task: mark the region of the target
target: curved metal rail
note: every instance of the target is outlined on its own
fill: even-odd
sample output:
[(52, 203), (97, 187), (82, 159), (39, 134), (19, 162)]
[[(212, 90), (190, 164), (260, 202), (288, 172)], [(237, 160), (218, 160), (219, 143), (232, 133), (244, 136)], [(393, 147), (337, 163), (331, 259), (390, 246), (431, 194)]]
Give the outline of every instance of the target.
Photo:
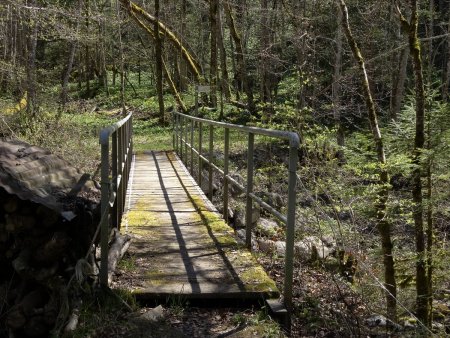
[[(246, 228), (246, 246), (251, 251), (251, 230), (253, 201), (258, 204), (286, 225), (286, 250), (285, 257), (284, 302), (289, 314), (292, 309), (292, 293), (293, 271), (294, 243), (296, 196), (296, 173), (298, 161), (298, 150), (300, 142), (298, 134), (293, 132), (273, 130), (255, 127), (237, 125), (194, 117), (176, 112), (174, 113), (173, 146), (180, 157), (187, 165), (190, 156), (191, 175), (193, 173), (194, 153), (198, 159), (198, 168), (199, 186), (202, 186), (202, 162), (208, 163), (209, 171), (209, 197), (212, 201), (212, 170), (214, 169), (224, 177), (223, 215), (225, 220), (228, 221), (229, 183), (235, 186), (245, 193), (246, 199), (246, 212), (245, 216)], [(254, 135), (262, 135), (289, 141), (289, 157), (288, 204), (287, 212), (285, 216), (253, 193), (254, 153)], [(231, 129), (248, 134), (247, 171), (247, 183), (245, 187), (234, 180), (229, 174), (229, 133)], [(213, 163), (213, 149), (214, 127), (224, 128), (224, 168), (222, 169)], [(203, 132), (203, 125), (209, 126), (209, 147), (208, 158), (202, 154)], [(198, 125), (198, 149), (195, 149), (194, 140), (195, 123)]]
[[(131, 113), (119, 122), (100, 130), (99, 142), (101, 146), (101, 218), (100, 222), (101, 234), (101, 250), (100, 283), (103, 285), (108, 285), (108, 245), (110, 230), (109, 223), (114, 228), (120, 228), (120, 222), (124, 210), (126, 194), (130, 171), (133, 145), (132, 136), (132, 115)], [(110, 142), (111, 144), (111, 155), (110, 152)]]

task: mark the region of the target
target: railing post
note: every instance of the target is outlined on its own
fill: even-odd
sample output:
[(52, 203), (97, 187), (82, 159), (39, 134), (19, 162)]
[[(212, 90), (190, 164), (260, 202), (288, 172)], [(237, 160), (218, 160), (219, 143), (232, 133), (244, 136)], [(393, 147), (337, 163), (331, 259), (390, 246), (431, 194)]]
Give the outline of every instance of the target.
[(185, 130), (184, 128), (185, 133), (184, 137), (185, 143), (184, 141), (185, 149), (185, 163), (187, 167), (188, 161), (188, 124), (189, 122), (187, 118), (185, 120)]
[(193, 165), (194, 147), (193, 141), (194, 143), (194, 120), (191, 120), (190, 140), (190, 172), (192, 176), (193, 174), (194, 169)]
[(175, 142), (176, 132), (175, 134), (176, 122), (176, 115), (175, 110), (172, 114), (172, 146), (175, 151), (176, 151)]
[(210, 125), (209, 128), (209, 174), (208, 172), (209, 183), (208, 188), (209, 198), (212, 202), (213, 198), (213, 169), (212, 165), (213, 161), (213, 140), (214, 132), (213, 125)]
[(179, 148), (179, 120), (180, 118), (178, 114), (177, 113), (173, 113), (175, 114), (175, 133), (176, 141), (175, 150), (178, 155), (180, 155), (179, 152), (180, 151)]
[(108, 253), (109, 231), (109, 219), (108, 215), (109, 205), (110, 188), (109, 173), (109, 140), (107, 140), (107, 143), (101, 145), (101, 216), (102, 222), (100, 226), (101, 230), (101, 238), (100, 242), (101, 246), (101, 254), (100, 277), (100, 284), (104, 286), (108, 286)]
[(287, 227), (286, 232), (286, 247), (285, 270), (284, 293), (284, 300), (289, 316), (292, 314), (292, 294), (293, 272), (294, 244), (296, 209), (296, 174), (298, 159), (298, 149), (291, 144), (289, 151), (289, 170), (288, 193)]
[(202, 173), (203, 161), (201, 157), (202, 153), (202, 146), (203, 130), (203, 126), (202, 122), (199, 122), (199, 139), (198, 160), (198, 179), (200, 189), (202, 186)]
[(124, 151), (124, 131), (123, 126), (117, 130), (118, 136), (118, 163), (120, 175), (120, 182), (117, 188), (116, 203), (118, 207), (118, 213), (119, 217), (121, 217), (123, 212), (123, 191), (125, 175), (124, 170), (124, 160), (125, 156)]
[(182, 116), (180, 116), (180, 155), (179, 153), (181, 161), (183, 161), (183, 136), (184, 132), (183, 127), (184, 127), (183, 122), (184, 117)]
[(251, 252), (251, 244), (252, 222), (252, 199), (250, 195), (253, 191), (253, 181), (254, 159), (253, 161), (254, 153), (254, 134), (249, 132), (248, 137), (248, 142), (247, 165), (247, 177), (246, 200), (246, 213), (245, 217), (246, 225), (246, 246)]
[[(112, 192), (117, 194), (118, 190), (118, 178), (119, 166), (118, 161), (119, 163), (118, 153), (117, 130), (111, 134), (112, 146), (111, 158), (112, 170)], [(111, 211), (112, 219), (112, 227), (117, 227), (119, 218), (119, 207), (116, 200)]]
[(224, 175), (223, 196), (223, 215), (224, 219), (228, 224), (228, 216), (229, 218), (228, 209), (228, 194), (229, 192), (228, 183), (229, 163), (229, 128), (225, 128), (224, 153)]

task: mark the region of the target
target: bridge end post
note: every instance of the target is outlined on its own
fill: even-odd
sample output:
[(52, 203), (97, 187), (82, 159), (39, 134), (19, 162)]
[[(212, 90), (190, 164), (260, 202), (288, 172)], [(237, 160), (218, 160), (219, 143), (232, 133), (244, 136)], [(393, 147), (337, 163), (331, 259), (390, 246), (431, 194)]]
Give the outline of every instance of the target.
[(105, 144), (101, 144), (101, 221), (100, 230), (101, 228), (100, 237), (101, 253), (100, 276), (100, 284), (103, 286), (108, 286), (108, 253), (109, 231), (109, 194), (110, 190), (109, 171), (109, 139)]
[(288, 203), (286, 231), (286, 243), (285, 266), (284, 295), (284, 302), (288, 312), (289, 328), (290, 326), (290, 318), (293, 308), (293, 288), (294, 252), (295, 226), (296, 212), (296, 191), (298, 154), (298, 147), (290, 143), (289, 154), (289, 170), (288, 193)]

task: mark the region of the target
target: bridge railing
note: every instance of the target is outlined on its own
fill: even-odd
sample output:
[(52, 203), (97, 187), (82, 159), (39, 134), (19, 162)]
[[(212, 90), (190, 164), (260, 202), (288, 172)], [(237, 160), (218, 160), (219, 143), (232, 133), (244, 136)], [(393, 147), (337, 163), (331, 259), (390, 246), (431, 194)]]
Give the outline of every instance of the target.
[[(194, 154), (197, 155), (199, 186), (202, 187), (202, 162), (208, 163), (209, 193), (209, 199), (212, 200), (213, 190), (213, 169), (223, 176), (223, 217), (228, 222), (229, 184), (234, 185), (244, 192), (246, 199), (245, 221), (246, 225), (246, 247), (251, 251), (251, 230), (253, 202), (257, 203), (280, 221), (286, 225), (285, 273), (283, 293), (285, 305), (288, 311), (292, 311), (292, 291), (295, 223), (296, 195), (296, 174), (298, 159), (299, 138), (297, 134), (293, 132), (265, 129), (256, 127), (244, 126), (204, 119), (174, 112), (173, 145), (181, 160), (190, 165), (191, 174), (193, 174)], [(264, 201), (253, 192), (254, 162), (254, 135), (262, 135), (289, 141), (289, 155), (288, 202), (287, 211), (285, 215)], [(235, 130), (248, 135), (247, 168), (247, 182), (245, 187), (232, 178), (229, 174), (229, 166), (230, 130)], [(224, 168), (222, 169), (213, 163), (214, 127), (224, 128)], [(207, 157), (203, 155), (202, 151), (204, 126), (209, 126), (209, 135), (208, 139), (209, 149)], [(198, 150), (194, 144), (194, 135), (196, 123), (198, 134)]]
[(100, 227), (101, 235), (100, 239), (101, 251), (100, 278), (100, 282), (103, 286), (108, 284), (108, 246), (110, 230), (110, 223), (113, 228), (120, 228), (120, 223), (124, 209), (128, 182), (132, 159), (132, 150), (133, 146), (132, 135), (132, 115), (131, 113), (120, 121), (101, 130), (99, 140), (101, 147), (101, 214)]

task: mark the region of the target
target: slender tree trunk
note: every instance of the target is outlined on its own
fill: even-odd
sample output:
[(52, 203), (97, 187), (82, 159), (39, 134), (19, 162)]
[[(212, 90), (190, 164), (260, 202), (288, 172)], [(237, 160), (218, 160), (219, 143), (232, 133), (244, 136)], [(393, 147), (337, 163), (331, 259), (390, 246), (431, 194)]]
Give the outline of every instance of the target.
[(27, 77), (27, 111), (28, 117), (33, 118), (36, 116), (37, 110), (38, 108), (36, 96), (36, 52), (38, 32), (38, 23), (39, 22), (35, 21), (31, 29), (31, 33), (28, 39), (28, 59), (26, 71)]
[(221, 91), (223, 95), (225, 95), (226, 100), (230, 100), (231, 96), (229, 83), (229, 79), (227, 65), (227, 61), (226, 52), (224, 44), (223, 28), (221, 14), (222, 12), (219, 7), (219, 12), (217, 18), (218, 34), (217, 32), (218, 41), (218, 45), (220, 58), (221, 82)]
[(118, 30), (117, 34), (118, 34), (119, 56), (120, 78), (120, 97), (122, 109), (122, 111), (125, 115), (126, 111), (125, 100), (125, 78), (124, 61), (124, 57), (122, 39), (122, 30), (121, 17), (119, 1), (117, 0), (116, 1), (116, 16), (118, 24), (117, 28)]
[[(61, 110), (64, 110), (67, 100), (68, 85), (74, 62), (78, 43), (74, 38), (70, 43), (70, 50), (66, 69), (63, 75), (63, 78), (61, 92)], [(81, 12), (82, 4), (82, 0), (78, 0), (77, 16), (75, 28), (75, 32), (78, 32), (79, 26), (79, 19)]]
[[(433, 220), (433, 196), (432, 173), (432, 160), (430, 157), (427, 162), (427, 226), (426, 230), (427, 242), (427, 265), (428, 299), (427, 309), (428, 311), (428, 321), (430, 326), (433, 321), (433, 308), (432, 304), (433, 300), (433, 282), (432, 278), (433, 274), (433, 240), (434, 234), (433, 229), (434, 225)], [(430, 116), (428, 119), (428, 136), (427, 149), (430, 150), (432, 149), (431, 140), (431, 129)]]
[(169, 29), (158, 19), (145, 11), (130, 0), (120, 0), (123, 6), (127, 9), (128, 13), (134, 16), (134, 18), (140, 17), (154, 26), (154, 31), (156, 31), (156, 24), (158, 24), (158, 30), (160, 34), (165, 36), (175, 47), (181, 51), (183, 57), (190, 69), (195, 78), (197, 82), (202, 82), (201, 75), (201, 69), (200, 65), (196, 59), (192, 55), (181, 42), (177, 35)]
[(407, 72), (407, 67), (409, 55), (409, 51), (406, 47), (401, 50), (398, 61), (398, 66), (394, 76), (392, 89), (391, 93), (390, 104), (390, 118), (395, 121), (399, 115), (402, 105), (404, 94), (404, 90)]
[(165, 122), (164, 102), (163, 93), (163, 70), (162, 47), (162, 43), (160, 33), (159, 19), (160, 9), (160, 5), (159, 0), (154, 0), (155, 12), (154, 30), (155, 34), (155, 45), (156, 67), (156, 86), (158, 99), (159, 109), (159, 116), (161, 121)]
[(261, 0), (260, 3), (261, 15), (259, 33), (260, 49), (259, 53), (260, 63), (259, 67), (260, 71), (260, 98), (262, 102), (271, 102), (271, 94), (270, 90), (268, 73), (269, 61), (270, 36), (268, 30), (268, 0)]
[(410, 0), (411, 14), (411, 18), (409, 22), (402, 16), (398, 8), (399, 15), (403, 26), (408, 28), (408, 35), (409, 47), (414, 69), (416, 109), (415, 132), (414, 147), (412, 155), (412, 163), (414, 166), (412, 173), (412, 186), (413, 216), (415, 227), (416, 256), (416, 297), (417, 317), (421, 322), (430, 327), (429, 319), (428, 300), (428, 284), (427, 280), (425, 242), (423, 212), (422, 179), (422, 164), (421, 157), (423, 152), (425, 141), (424, 127), (425, 107), (425, 94), (420, 40), (417, 33), (418, 27), (418, 5), (417, 0)]
[(378, 192), (378, 199), (375, 206), (377, 213), (377, 227), (380, 234), (383, 256), (383, 260), (385, 272), (384, 274), (386, 293), (387, 314), (388, 318), (394, 321), (396, 320), (396, 288), (395, 269), (392, 251), (393, 246), (391, 236), (391, 225), (387, 215), (387, 208), (389, 177), (386, 167), (386, 163), (385, 152), (381, 132), (379, 128), (377, 115), (371, 91), (363, 57), (361, 52), (352, 34), (348, 18), (348, 11), (344, 0), (338, 0), (341, 7), (343, 28), (354, 57), (358, 64), (363, 88), (363, 95), (365, 99), (368, 113), (368, 117), (374, 141), (379, 165), (379, 180), (380, 186)]
[(64, 111), (67, 100), (68, 85), (71, 73), (76, 52), (77, 42), (75, 41), (71, 41), (70, 46), (69, 59), (68, 57), (67, 67), (64, 73), (62, 84), (61, 95), (61, 109)]
[[(341, 121), (341, 104), (340, 100), (341, 92), (341, 87), (340, 82), (342, 62), (343, 37), (342, 30), (342, 12), (337, 5), (337, 27), (336, 38), (335, 42), (336, 48), (334, 69), (332, 89), (333, 109), (333, 114), (336, 128), (336, 132), (337, 144), (342, 148), (345, 144), (345, 139), (343, 127)], [(344, 154), (342, 150), (339, 150), (338, 155), (339, 161), (344, 162)]]
[(218, 62), (217, 51), (217, 39), (218, 27), (217, 23), (218, 9), (218, 0), (210, 0), (209, 16), (210, 22), (210, 76), (210, 80), (211, 90), (210, 95), (211, 103), (212, 107), (217, 107), (217, 97), (216, 93), (217, 89)]
[(448, 101), (449, 95), (450, 72), (450, 14), (448, 19), (447, 26), (447, 34), (449, 34), (447, 37), (447, 62), (443, 77), (442, 93), (442, 97), (444, 101)]
[(256, 111), (256, 109), (253, 98), (253, 93), (249, 81), (247, 74), (246, 64), (244, 56), (243, 47), (241, 36), (237, 29), (232, 13), (229, 3), (223, 1), (228, 27), (229, 25), (230, 32), (235, 44), (236, 53), (237, 69), (237, 77), (238, 81), (242, 81), (245, 93), (246, 93), (248, 103), (247, 103), (249, 111), (252, 113)]

